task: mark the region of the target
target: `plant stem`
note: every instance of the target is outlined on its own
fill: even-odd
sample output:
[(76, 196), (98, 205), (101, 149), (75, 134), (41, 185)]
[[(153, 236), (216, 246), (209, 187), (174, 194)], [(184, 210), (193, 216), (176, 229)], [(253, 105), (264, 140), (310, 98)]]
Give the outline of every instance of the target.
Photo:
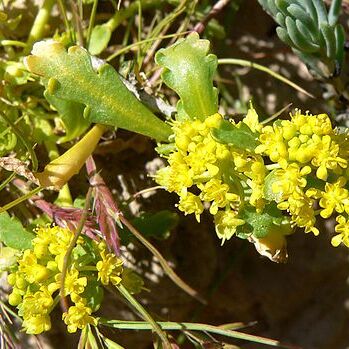
[[(130, 3), (130, 4), (127, 8), (120, 10), (114, 14), (114, 16), (109, 19), (104, 25), (105, 25), (110, 28), (111, 31), (113, 31), (125, 20), (129, 18), (138, 12), (139, 8), (139, 4), (137, 3), (140, 1), (135, 1)], [(151, 8), (152, 7), (157, 7), (167, 2), (168, 1), (158, 0), (141, 0), (141, 4), (143, 9)]]
[(149, 329), (151, 329), (155, 331), (163, 342), (166, 349), (171, 349), (171, 345), (166, 335), (163, 331), (161, 327), (159, 325), (151, 316), (141, 304), (132, 296), (122, 284), (116, 286), (119, 291), (130, 304), (139, 312), (142, 317), (150, 327)]
[(25, 55), (29, 53), (32, 47), (33, 43), (41, 39), (44, 34), (46, 24), (48, 23), (53, 5), (55, 4), (55, 0), (45, 0), (37, 15), (35, 19), (27, 40), (27, 45), (25, 49), (24, 48), (24, 53)]
[[(216, 334), (228, 337), (237, 339), (246, 340), (252, 342), (263, 344), (275, 347), (292, 349), (300, 348), (298, 347), (282, 344), (279, 341), (262, 337), (249, 334), (242, 333), (238, 331), (224, 329), (219, 326), (216, 326), (198, 323), (191, 323), (183, 322), (179, 323), (175, 322), (157, 322), (157, 324), (162, 330), (197, 331), (207, 332)], [(106, 321), (100, 320), (99, 324), (106, 326), (118, 329), (125, 330), (150, 330), (153, 328), (149, 323), (140, 321), (134, 321), (110, 320)]]
[(45, 188), (41, 187), (38, 187), (24, 195), (20, 197), (6, 205), (2, 207), (0, 207), (0, 213), (6, 211), (24, 201), (31, 198), (31, 197), (39, 192)]
[(281, 75), (262, 65), (247, 60), (230, 58), (224, 58), (222, 59), (218, 59), (218, 63), (219, 65), (224, 64), (230, 64), (237, 65), (254, 68), (256, 69), (267, 73), (273, 77), (287, 84), (298, 91), (305, 94), (311, 98), (315, 98), (314, 96), (293, 82), (289, 80)]
[(164, 257), (161, 254), (148, 240), (144, 238), (142, 234), (135, 228), (133, 226), (124, 216), (120, 214), (119, 217), (120, 222), (125, 225), (134, 236), (154, 255), (159, 261), (161, 265), (165, 272), (174, 283), (184, 291), (191, 296), (199, 301), (203, 304), (207, 303), (199, 294), (197, 291), (192, 288), (181, 279), (173, 270), (168, 264)]
[(71, 254), (83, 229), (85, 223), (88, 215), (88, 211), (90, 206), (90, 202), (92, 194), (92, 187), (90, 187), (87, 193), (84, 208), (83, 213), (80, 220), (75, 232), (74, 236), (67, 249), (66, 253), (64, 257), (61, 278), (60, 292), (59, 292), (61, 299), (61, 301), (63, 301), (65, 296), (64, 294), (65, 282), (66, 275), (70, 264), (70, 260)]
[(90, 17), (88, 30), (87, 34), (87, 38), (86, 43), (87, 41), (86, 47), (88, 47), (89, 46), (92, 30), (94, 26), (96, 14), (98, 2), (98, 0), (94, 0), (93, 3), (93, 4)]

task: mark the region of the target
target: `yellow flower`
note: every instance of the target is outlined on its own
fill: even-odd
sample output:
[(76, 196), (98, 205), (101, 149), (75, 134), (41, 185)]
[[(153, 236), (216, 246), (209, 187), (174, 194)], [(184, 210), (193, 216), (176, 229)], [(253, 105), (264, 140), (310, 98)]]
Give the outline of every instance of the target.
[(305, 228), (305, 233), (311, 232), (315, 235), (319, 234), (318, 228), (314, 227), (316, 220), (315, 216), (315, 212), (313, 208), (314, 200), (309, 197), (300, 189), (296, 188), (294, 192), (290, 196), (287, 201), (284, 201), (278, 204), (277, 207), (282, 210), (287, 210), (291, 215), (291, 219), (293, 223), (302, 228)]
[(349, 221), (347, 221), (345, 217), (340, 215), (335, 219), (338, 223), (335, 228), (335, 231), (340, 234), (338, 234), (331, 239), (331, 244), (335, 247), (339, 246), (342, 242), (345, 246), (349, 247)]
[(49, 274), (49, 272), (45, 266), (38, 264), (37, 258), (34, 253), (30, 250), (25, 250), (22, 257), (18, 262), (19, 266), (19, 272), (22, 273), (25, 278), (29, 283), (40, 282), (48, 278)]
[(185, 213), (185, 215), (194, 213), (197, 221), (200, 222), (200, 215), (203, 211), (204, 208), (202, 203), (199, 197), (189, 192), (179, 197), (181, 198), (180, 199), (178, 206), (178, 208)]
[(283, 135), (281, 127), (274, 124), (273, 126), (265, 126), (262, 130), (262, 132), (259, 138), (261, 144), (256, 147), (255, 151), (257, 154), (268, 155), (273, 162), (277, 162), (282, 163), (288, 159), (288, 153), (286, 145), (284, 141)]
[(317, 177), (323, 180), (327, 180), (328, 174), (327, 169), (336, 170), (338, 167), (345, 168), (347, 167), (347, 160), (344, 159), (338, 156), (339, 152), (339, 145), (335, 143), (329, 135), (326, 135), (321, 138), (314, 136), (316, 145), (316, 149), (314, 152), (314, 157), (312, 160), (312, 164), (318, 168), (316, 173)]
[(73, 306), (69, 307), (68, 312), (62, 314), (62, 318), (66, 325), (69, 333), (75, 333), (79, 327), (79, 329), (83, 329), (87, 324), (92, 324), (90, 325), (96, 326), (98, 322), (97, 319), (91, 316), (92, 311), (91, 308), (87, 307), (83, 301), (80, 301)]
[(47, 287), (42, 286), (40, 290), (34, 293), (35, 294), (28, 293), (24, 295), (22, 303), (18, 307), (19, 310), (18, 313), (25, 320), (29, 319), (36, 316), (40, 316), (49, 314), (53, 305), (53, 300), (51, 294), (48, 292)]
[(215, 227), (217, 235), (221, 240), (222, 238), (222, 244), (226, 241), (224, 240), (229, 240), (235, 233), (238, 226), (245, 224), (245, 221), (237, 217), (237, 213), (231, 210), (226, 210), (228, 211), (218, 211), (216, 215), (214, 217)]
[(70, 243), (73, 238), (73, 233), (68, 229), (56, 226), (53, 227), (49, 229), (52, 235), (52, 237), (51, 241), (49, 245), (49, 251), (54, 255), (59, 255), (66, 252), (66, 250)]
[(275, 170), (275, 175), (277, 179), (272, 185), (272, 191), (276, 194), (280, 193), (282, 200), (286, 199), (298, 188), (304, 188), (307, 183), (305, 176), (311, 172), (311, 168), (308, 166), (301, 168), (297, 163), (293, 163), (289, 165), (284, 169)]
[(258, 115), (256, 111), (253, 107), (251, 103), (247, 113), (247, 114), (245, 117), (242, 121), (250, 128), (252, 132), (261, 132), (262, 126), (259, 122), (258, 117)]
[(169, 192), (175, 192), (180, 193), (182, 190), (192, 186), (193, 182), (193, 174), (189, 167), (184, 163), (174, 163), (173, 165), (160, 169), (157, 173), (155, 177), (156, 182), (160, 185), (165, 187)]
[(208, 139), (206, 139), (206, 142), (202, 142), (195, 145), (184, 159), (186, 163), (193, 171), (194, 175), (199, 175), (206, 171), (208, 164), (213, 164), (217, 161), (216, 152), (216, 143), (211, 137)]
[[(70, 294), (80, 294), (85, 291), (84, 290), (87, 285), (87, 279), (88, 278), (84, 277), (79, 278), (79, 274), (78, 270), (74, 269), (72, 269), (66, 273), (64, 285), (64, 296), (66, 296)], [(55, 276), (57, 290), (61, 287), (61, 282), (62, 274), (60, 273)]]
[(51, 328), (51, 323), (49, 315), (44, 314), (40, 314), (38, 315), (32, 316), (26, 319), (24, 319), (22, 324), (23, 328), (27, 334), (39, 334), (45, 331), (49, 331)]
[(122, 267), (123, 263), (121, 259), (120, 259), (112, 253), (107, 253), (105, 249), (100, 252), (102, 260), (96, 263), (96, 267), (98, 271), (98, 280), (102, 280), (101, 281), (103, 285), (107, 285), (111, 282), (113, 285), (117, 285), (122, 281), (121, 276), (123, 269)]
[(212, 202), (210, 209), (210, 213), (214, 215), (218, 212), (218, 208), (224, 207), (228, 205), (232, 206), (232, 208), (238, 208), (240, 203), (240, 198), (237, 194), (229, 193), (230, 187), (226, 184), (221, 182), (221, 180), (213, 178), (203, 185), (198, 185), (202, 192), (200, 196), (203, 201)]
[(344, 188), (346, 181), (345, 177), (340, 177), (334, 184), (326, 183), (325, 188), (325, 192), (321, 192), (321, 198), (319, 202), (320, 205), (323, 209), (320, 214), (323, 218), (327, 218), (331, 216), (334, 210), (339, 213), (342, 213), (344, 210), (344, 204), (346, 199), (348, 199), (348, 190)]
[(254, 181), (247, 181), (248, 185), (251, 187), (252, 191), (249, 202), (252, 206), (256, 207), (257, 211), (260, 212), (262, 211), (265, 205), (265, 200), (263, 199), (264, 193), (264, 184), (259, 184)]

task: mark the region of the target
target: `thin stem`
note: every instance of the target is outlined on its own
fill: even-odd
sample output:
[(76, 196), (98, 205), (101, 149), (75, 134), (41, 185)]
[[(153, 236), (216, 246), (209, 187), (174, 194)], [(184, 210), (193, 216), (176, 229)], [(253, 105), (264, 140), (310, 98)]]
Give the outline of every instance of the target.
[(85, 46), (89, 47), (90, 40), (93, 27), (94, 27), (95, 19), (97, 10), (98, 0), (94, 0), (93, 3), (93, 4), (90, 17), (88, 30), (87, 35), (87, 45)]
[(39, 40), (43, 37), (45, 31), (45, 27), (49, 20), (52, 8), (55, 3), (55, 0), (45, 0), (37, 15), (35, 19), (27, 40), (26, 47), (24, 51), (24, 54), (28, 54), (30, 51), (32, 47), (33, 43)]
[(197, 291), (192, 288), (181, 279), (173, 270), (168, 264), (164, 257), (160, 253), (148, 240), (144, 238), (142, 234), (135, 228), (132, 225), (123, 215), (119, 215), (119, 219), (140, 242), (158, 259), (162, 267), (171, 280), (175, 283), (184, 291), (202, 303), (206, 305), (206, 301), (201, 297)]
[[(228, 337), (237, 339), (246, 340), (252, 342), (263, 344), (275, 347), (293, 349), (300, 349), (299, 347), (288, 345), (283, 344), (276, 340), (266, 338), (249, 334), (242, 333), (238, 331), (231, 330), (227, 330), (220, 327), (206, 324), (196, 323), (190, 323), (184, 322), (180, 323), (174, 322), (157, 322), (157, 324), (162, 330), (197, 331), (207, 332), (225, 336)], [(140, 321), (104, 320), (100, 320), (99, 324), (110, 327), (123, 330), (150, 330), (153, 328), (149, 323)]]
[(63, 264), (61, 276), (60, 295), (62, 303), (63, 302), (65, 295), (64, 296), (65, 282), (66, 275), (70, 264), (70, 260), (71, 254), (83, 229), (85, 223), (88, 215), (88, 210), (89, 210), (92, 193), (92, 187), (90, 187), (87, 193), (84, 208), (84, 210), (78, 225), (75, 232), (74, 236), (68, 247), (65, 255), (63, 260)]
[(41, 187), (37, 187), (35, 189), (20, 197), (6, 205), (2, 207), (0, 207), (0, 213), (4, 212), (14, 207), (24, 201), (31, 198), (34, 195), (38, 193), (45, 188)]
[(285, 111), (291, 107), (292, 105), (292, 103), (290, 103), (284, 107), (280, 110), (273, 114), (273, 115), (266, 119), (261, 122), (262, 125), (266, 124), (274, 120), (275, 119)]
[(71, 41), (75, 41), (73, 39), (71, 28), (66, 12), (64, 5), (62, 1), (63, 0), (57, 0), (59, 8), (60, 8), (61, 13), (63, 17), (64, 25), (65, 23), (66, 30), (68, 33), (70, 37)]
[(6, 178), (0, 185), (0, 191), (3, 190), (6, 186), (6, 185), (10, 183), (12, 179), (16, 176), (16, 173), (14, 172), (12, 172), (11, 175)]
[(190, 33), (190, 31), (186, 31), (186, 32), (179, 33), (166, 35), (157, 37), (155, 38), (145, 39), (129, 45), (117, 51), (113, 54), (108, 57), (107, 57), (106, 61), (108, 62), (112, 60), (118, 56), (126, 52), (127, 52), (134, 47), (136, 47), (148, 42), (151, 42), (156, 41), (160, 39), (164, 39), (171, 38), (183, 35)]
[(161, 327), (159, 325), (151, 316), (143, 306), (134, 298), (122, 284), (120, 284), (116, 286), (119, 291), (128, 302), (134, 307), (136, 311), (138, 311), (142, 318), (149, 324), (150, 328), (156, 332), (164, 344), (165, 348), (167, 349), (171, 349), (171, 345), (166, 335), (163, 331)]
[(0, 44), (3, 46), (16, 46), (26, 48), (27, 46), (27, 44), (23, 42), (15, 40), (4, 40), (6, 39), (2, 40), (1, 39)]
[(227, 58), (223, 59), (218, 59), (218, 65), (227, 64), (237, 65), (254, 68), (256, 69), (267, 73), (273, 77), (281, 81), (295, 89), (300, 92), (312, 98), (316, 98), (314, 96), (301, 87), (281, 75), (262, 65), (247, 60), (230, 58)]

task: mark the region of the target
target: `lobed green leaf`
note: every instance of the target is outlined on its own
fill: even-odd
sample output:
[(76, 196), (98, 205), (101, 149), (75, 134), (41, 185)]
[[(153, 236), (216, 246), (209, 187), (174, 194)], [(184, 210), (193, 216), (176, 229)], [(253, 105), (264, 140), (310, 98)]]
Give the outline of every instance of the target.
[(54, 97), (85, 105), (84, 116), (88, 121), (118, 127), (145, 135), (160, 141), (166, 141), (172, 132), (169, 126), (159, 119), (148, 109), (125, 87), (116, 71), (109, 65), (99, 60), (92, 61), (92, 58), (86, 50), (78, 46), (73, 46), (67, 51), (61, 43), (50, 41), (43, 41), (35, 44), (31, 56), (26, 57), (25, 63), (29, 71), (43, 77), (44, 84), (48, 93)]
[(209, 41), (199, 39), (198, 33), (192, 33), (184, 39), (180, 39), (173, 45), (165, 49), (159, 50), (156, 55), (155, 60), (163, 69), (162, 77), (165, 83), (179, 95), (180, 99), (180, 106), (189, 118), (197, 118), (202, 120), (206, 117), (215, 114), (218, 110), (218, 104), (217, 91), (213, 84), (213, 77), (217, 67), (217, 57), (212, 54), (208, 54), (209, 48)]

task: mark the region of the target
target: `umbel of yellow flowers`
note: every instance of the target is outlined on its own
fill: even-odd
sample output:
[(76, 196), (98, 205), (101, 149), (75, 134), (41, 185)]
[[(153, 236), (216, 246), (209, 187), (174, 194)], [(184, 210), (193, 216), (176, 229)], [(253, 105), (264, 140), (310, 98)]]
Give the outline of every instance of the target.
[[(50, 314), (59, 301), (62, 282), (62, 273), (65, 255), (74, 235), (70, 230), (56, 226), (47, 226), (36, 229), (36, 236), (33, 240), (33, 248), (24, 251), (12, 273), (8, 277), (8, 282), (14, 288), (9, 297), (9, 303), (18, 308), (18, 313), (23, 319), (23, 328), (27, 334), (38, 334), (51, 328)], [(122, 260), (112, 253), (108, 253), (104, 242), (87, 241), (85, 237), (79, 237), (77, 244), (74, 248), (72, 255), (72, 261), (67, 270), (64, 280), (63, 297), (69, 297), (68, 301), (70, 305), (62, 317), (67, 326), (68, 332), (75, 332), (79, 329), (83, 329), (87, 324), (97, 325), (97, 319), (91, 315), (100, 306), (95, 304), (93, 309), (89, 298), (92, 294), (87, 291), (90, 284), (94, 282), (94, 288), (98, 282), (102, 285), (117, 285), (123, 281), (124, 270)]]
[(348, 219), (349, 209), (348, 181), (349, 137), (347, 133), (341, 133), (332, 126), (330, 118), (326, 114), (314, 115), (307, 113), (303, 114), (298, 110), (287, 120), (277, 120), (266, 126), (259, 122), (257, 113), (251, 106), (245, 118), (240, 123), (230, 122), (238, 129), (247, 125), (252, 134), (256, 135), (257, 146), (247, 150), (232, 144), (220, 142), (213, 135), (213, 130), (219, 128), (223, 118), (219, 113), (209, 116), (204, 121), (196, 120), (174, 121), (172, 127), (175, 139), (173, 151), (166, 155), (168, 165), (157, 172), (156, 181), (169, 191), (177, 193), (179, 197), (178, 208), (186, 214), (194, 214), (198, 222), (205, 207), (209, 207), (209, 211), (213, 216), (217, 235), (223, 242), (239, 232), (244, 225), (250, 223), (243, 213), (247, 205), (254, 207), (256, 212), (262, 213), (266, 206), (272, 204), (290, 217), (291, 225), (301, 228), (318, 236), (319, 231), (315, 224), (318, 216), (327, 219), (334, 214), (337, 222), (335, 229), (337, 233), (332, 239), (332, 245), (337, 246), (342, 243), (349, 247), (349, 223)]

